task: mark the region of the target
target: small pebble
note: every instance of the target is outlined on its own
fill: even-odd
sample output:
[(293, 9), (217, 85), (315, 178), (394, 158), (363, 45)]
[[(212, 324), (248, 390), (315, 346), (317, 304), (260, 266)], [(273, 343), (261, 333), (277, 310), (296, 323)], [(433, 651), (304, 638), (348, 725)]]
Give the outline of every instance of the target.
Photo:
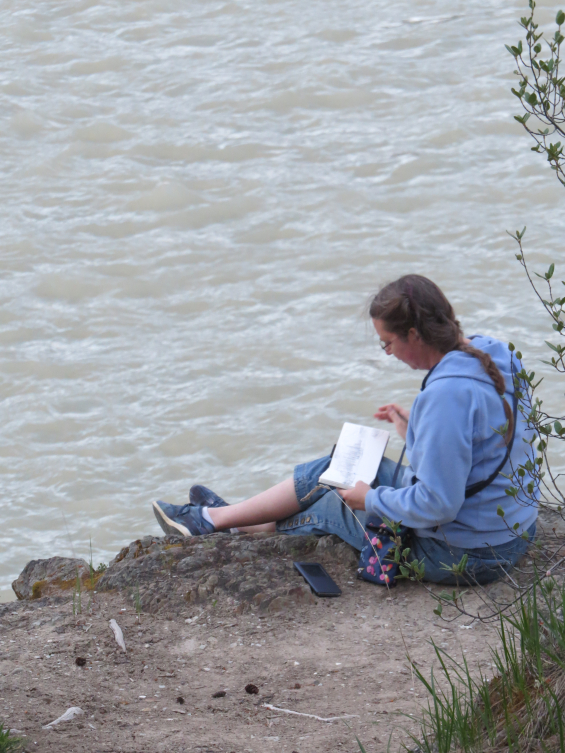
[(222, 698), (226, 696), (226, 691), (222, 690), (215, 692), (212, 696), (212, 698)]
[(80, 667), (84, 667), (86, 664), (86, 659), (82, 657), (76, 657), (75, 662), (76, 665)]
[(181, 705), (185, 703), (185, 701), (184, 697), (180, 696), (178, 696), (176, 700), (177, 703), (181, 704)]
[(245, 692), (249, 694), (258, 694), (259, 690), (257, 686), (251, 683), (249, 683), (245, 688)]

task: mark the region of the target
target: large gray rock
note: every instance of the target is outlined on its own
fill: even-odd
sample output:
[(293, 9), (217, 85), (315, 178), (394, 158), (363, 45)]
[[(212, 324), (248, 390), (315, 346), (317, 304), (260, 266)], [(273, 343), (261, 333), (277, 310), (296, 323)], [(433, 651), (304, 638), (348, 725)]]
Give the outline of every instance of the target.
[(321, 561), (338, 580), (351, 577), (357, 560), (356, 551), (336, 537), (294, 536), (275, 534), (244, 534), (234, 535), (219, 533), (203, 537), (184, 538), (173, 536), (163, 538), (149, 537), (134, 542), (121, 550), (97, 584), (97, 590), (129, 590), (133, 599), (138, 600), (143, 611), (177, 610), (180, 604), (223, 601), (239, 612), (251, 606), (260, 610), (282, 610), (293, 604), (308, 603), (314, 600), (311, 592), (293, 566), (294, 560)]
[(12, 583), (12, 587), (18, 599), (36, 599), (76, 588), (77, 574), (81, 581), (81, 589), (90, 577), (90, 569), (85, 560), (59, 557), (54, 557), (49, 559), (39, 560), (33, 560), (28, 563), (18, 578)]
[[(158, 537), (150, 536), (133, 542), (121, 550), (95, 585), (97, 591), (124, 591), (145, 612), (176, 612), (190, 604), (199, 603), (221, 604), (239, 613), (248, 608), (272, 611), (279, 611), (315, 601), (311, 591), (292, 565), (293, 561), (320, 561), (338, 582), (352, 579), (358, 554), (337, 537), (295, 536), (280, 534), (238, 534), (217, 533), (209, 536), (186, 538), (174, 536)], [(90, 586), (88, 565), (85, 561), (55, 558), (30, 562), (12, 586), (20, 599), (30, 599), (72, 589), (76, 582), (77, 569), (86, 589)]]

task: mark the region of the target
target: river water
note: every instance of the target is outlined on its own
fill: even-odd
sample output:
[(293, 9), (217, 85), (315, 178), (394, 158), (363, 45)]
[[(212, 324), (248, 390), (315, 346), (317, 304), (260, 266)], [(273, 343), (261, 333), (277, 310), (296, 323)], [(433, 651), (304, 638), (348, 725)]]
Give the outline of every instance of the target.
[[(29, 559), (72, 554), (106, 562), (127, 542), (158, 530), (148, 503), (155, 498), (182, 503), (192, 482), (206, 483), (233, 502), (287, 477), (294, 464), (329, 451), (344, 420), (367, 422), (377, 406), (392, 399), (409, 405), (423, 376), (385, 358), (363, 313), (368, 296), (384, 282), (411, 270), (436, 279), (454, 303), (467, 332), (484, 332), (516, 341), (537, 370), (549, 329), (514, 257), (514, 245), (504, 231), (528, 225), (527, 246), (539, 270), (562, 258), (564, 192), (511, 115), (519, 112), (510, 90), (514, 64), (503, 45), (519, 39), (518, 19), (526, 5), (504, 0), (401, 0), (394, 2), (264, 0), (183, 2), (179, 0), (5, 0), (1, 12), (1, 205), (0, 364), (1, 428), (0, 585), (3, 600), (11, 597), (10, 583)], [(542, 6), (541, 20), (553, 20), (558, 3)]]

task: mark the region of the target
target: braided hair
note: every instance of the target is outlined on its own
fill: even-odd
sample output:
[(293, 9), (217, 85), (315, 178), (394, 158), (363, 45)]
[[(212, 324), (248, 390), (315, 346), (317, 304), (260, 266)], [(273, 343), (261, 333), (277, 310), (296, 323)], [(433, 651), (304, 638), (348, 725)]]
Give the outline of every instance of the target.
[(464, 342), (464, 337), (458, 320), (450, 303), (437, 285), (423, 275), (408, 274), (384, 286), (370, 303), (369, 312), (372, 319), (382, 321), (388, 331), (398, 336), (403, 340), (407, 339), (410, 330), (415, 329), (423, 342), (443, 354), (456, 350), (466, 353), (478, 359), (487, 375), (491, 378), (497, 393), (501, 396), (508, 425), (504, 440), (508, 446), (513, 433), (513, 413), (505, 397), (506, 386), (504, 377), (490, 356), (486, 353)]

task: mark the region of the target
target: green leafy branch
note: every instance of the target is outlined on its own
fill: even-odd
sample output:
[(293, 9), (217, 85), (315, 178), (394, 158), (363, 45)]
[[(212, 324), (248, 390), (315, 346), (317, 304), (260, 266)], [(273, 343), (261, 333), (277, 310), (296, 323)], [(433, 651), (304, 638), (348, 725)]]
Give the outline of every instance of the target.
[[(507, 50), (515, 58), (517, 69), (513, 72), (520, 78), (518, 88), (512, 88), (512, 93), (520, 100), (525, 114), (515, 116), (515, 120), (519, 122), (537, 143), (531, 150), (544, 154), (561, 183), (565, 186), (564, 157), (564, 145), (559, 141), (551, 141), (557, 135), (565, 136), (565, 76), (560, 75), (560, 52), (564, 37), (561, 30), (565, 20), (565, 14), (561, 9), (556, 16), (557, 29), (551, 39), (546, 39), (533, 19), (536, 5), (535, 0), (529, 0), (530, 15), (521, 18), (520, 25), (526, 32), (525, 45), (521, 40), (515, 45), (505, 45)], [(537, 122), (537, 127), (528, 122), (532, 115)]]
[[(528, 499), (533, 505), (539, 498), (541, 504), (548, 504), (560, 513), (565, 507), (565, 495), (560, 486), (560, 475), (553, 472), (548, 456), (550, 442), (565, 440), (565, 417), (552, 415), (543, 409), (543, 402), (536, 392), (543, 379), (536, 379), (535, 372), (528, 372), (523, 368), (515, 375), (514, 384), (519, 403), (518, 408), (526, 423), (529, 432), (527, 460), (513, 469), (507, 477), (514, 483), (505, 491), (510, 496)], [(565, 296), (556, 295), (554, 284), (555, 265), (551, 263), (545, 273), (532, 275), (528, 266), (523, 245), (524, 229), (513, 234), (509, 233), (518, 245), (517, 259), (523, 268), (532, 288), (551, 320), (553, 330), (559, 338), (565, 338)], [(551, 353), (550, 360), (542, 361), (560, 374), (565, 373), (565, 343), (544, 341)], [(534, 276), (543, 281), (541, 292), (535, 280)], [(511, 342), (508, 349), (515, 351), (515, 346)], [(521, 361), (521, 353), (516, 351), (517, 358)], [(561, 281), (561, 285), (565, 285), (565, 281)]]

